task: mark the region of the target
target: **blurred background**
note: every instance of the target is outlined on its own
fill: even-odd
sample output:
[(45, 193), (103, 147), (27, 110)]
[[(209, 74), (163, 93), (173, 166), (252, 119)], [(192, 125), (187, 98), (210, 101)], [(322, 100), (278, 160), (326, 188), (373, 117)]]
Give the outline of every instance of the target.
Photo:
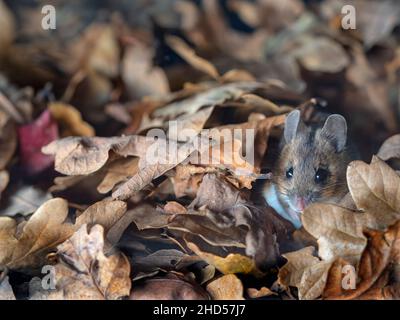
[[(84, 119), (94, 128), (96, 135), (107, 136), (135, 132), (146, 109), (134, 103), (147, 97), (161, 97), (178, 90), (191, 83), (196, 83), (208, 77), (185, 62), (169, 45), (168, 36), (177, 36), (204, 58), (213, 63), (221, 74), (233, 69), (245, 70), (258, 81), (275, 81), (287, 87), (287, 98), (299, 103), (313, 97), (323, 98), (327, 112), (340, 112), (349, 122), (352, 138), (359, 146), (363, 158), (369, 161), (384, 140), (399, 130), (400, 0), (363, 0), (358, 1), (326, 0), (172, 0), (68, 1), (0, 0), (0, 110), (5, 111), (17, 125), (28, 125), (41, 114), (49, 101), (62, 101), (75, 107)], [(52, 4), (56, 10), (56, 30), (42, 29), (42, 6)], [(344, 15), (340, 12), (344, 5), (354, 5), (356, 16), (356, 30), (345, 30), (341, 27)], [(280, 101), (285, 104), (285, 96)]]

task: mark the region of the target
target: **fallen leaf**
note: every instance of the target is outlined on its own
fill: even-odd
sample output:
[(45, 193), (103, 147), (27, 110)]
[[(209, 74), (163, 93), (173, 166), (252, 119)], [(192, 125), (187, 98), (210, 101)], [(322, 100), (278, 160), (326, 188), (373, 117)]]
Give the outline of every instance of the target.
[(130, 272), (130, 267), (128, 259), (121, 253), (115, 252), (107, 257), (104, 253), (103, 227), (99, 225), (94, 225), (88, 233), (87, 224), (83, 224), (76, 232), (73, 236), (58, 246), (57, 255), (61, 261), (55, 266), (56, 284), (56, 292), (49, 294), (48, 299), (59, 299), (61, 292), (63, 300), (78, 300), (82, 299), (99, 300), (111, 300), (120, 299), (129, 295), (131, 287)]
[[(390, 135), (398, 131), (397, 125), (393, 111), (391, 108), (388, 93), (389, 88), (386, 82), (380, 81), (379, 75), (372, 67), (360, 45), (352, 47), (351, 54), (354, 61), (349, 67), (346, 72), (346, 77), (349, 84), (345, 87), (344, 102), (347, 105), (351, 105), (353, 112), (360, 112), (362, 119), (371, 119), (371, 126), (384, 125)], [(374, 119), (369, 118), (371, 115), (375, 115)]]
[(317, 37), (310, 41), (306, 41), (304, 46), (301, 47), (295, 54), (304, 68), (311, 72), (316, 72), (337, 73), (343, 71), (350, 64), (350, 60), (347, 54), (340, 44), (331, 40), (326, 37)]
[(196, 195), (203, 178), (204, 174), (208, 172), (216, 172), (217, 170), (213, 168), (206, 168), (188, 164), (186, 165), (178, 165), (175, 169), (175, 174), (172, 178), (173, 182), (174, 191), (177, 198), (188, 196), (194, 198)]
[(50, 103), (48, 107), (50, 111), (52, 116), (56, 121), (60, 129), (60, 137), (73, 136), (94, 136), (95, 132), (93, 128), (86, 122), (84, 122), (79, 111), (70, 105), (58, 102)]
[[(142, 156), (139, 162), (139, 171), (130, 179), (115, 190), (112, 194), (112, 198), (122, 200), (127, 199), (136, 192), (139, 191), (147, 185), (154, 179), (158, 178), (184, 161), (193, 154), (197, 152), (201, 153), (210, 144), (205, 144), (206, 137), (197, 136), (193, 139), (183, 144), (176, 143), (175, 141), (170, 141), (159, 139), (146, 149), (146, 154)], [(169, 152), (169, 150), (174, 150), (173, 152)], [(143, 148), (141, 154), (143, 155)]]
[(46, 254), (50, 252), (50, 248), (62, 242), (70, 236), (74, 230), (73, 224), (64, 223), (68, 211), (67, 202), (59, 198), (49, 200), (40, 206), (27, 222), (23, 226), (22, 230), (17, 235), (17, 223), (14, 219), (7, 217), (0, 217), (0, 266), (6, 266), (11, 269), (17, 269), (27, 267), (33, 267), (43, 264)]
[(243, 295), (243, 286), (242, 282), (238, 279), (236, 275), (228, 274), (214, 280), (209, 283), (206, 288), (213, 300), (244, 300)]
[(53, 157), (46, 155), (41, 152), (41, 148), (58, 138), (58, 129), (57, 124), (51, 115), (50, 111), (46, 110), (32, 123), (18, 127), (18, 134), (20, 149), (21, 162), (27, 172), (31, 174), (39, 173), (49, 167), (53, 162)]
[(13, 290), (10, 284), (9, 283), (9, 277), (7, 276), (1, 281), (0, 286), (0, 300), (16, 300)]
[(400, 178), (389, 166), (374, 155), (370, 165), (360, 161), (356, 161), (350, 164), (348, 168), (347, 175), (348, 184), (350, 192), (358, 209), (371, 213), (367, 216), (370, 220), (366, 226), (372, 229), (383, 229), (394, 223), (400, 216), (400, 200), (397, 196), (400, 188)]
[(271, 296), (272, 295), (277, 295), (277, 293), (273, 292), (273, 291), (266, 287), (261, 287), (260, 289), (250, 288), (247, 289), (247, 293), (250, 298), (254, 299)]
[(207, 216), (208, 212), (203, 213), (198, 211), (191, 210), (186, 214), (181, 214), (175, 215), (169, 219), (168, 227), (169, 229), (178, 230), (191, 233), (197, 235), (210, 244), (216, 246), (226, 246), (245, 247), (244, 243), (246, 234), (245, 230), (238, 228), (229, 228), (229, 226), (220, 226)]
[(293, 110), (291, 107), (285, 106), (279, 106), (267, 99), (264, 99), (254, 94), (245, 94), (241, 96), (241, 100), (242, 100), (257, 112), (262, 112), (263, 114), (270, 113), (273, 115), (287, 113)]
[(392, 31), (395, 26), (399, 24), (399, 9), (395, 1), (387, 0), (379, 1), (379, 2), (371, 0), (364, 1), (354, 0), (349, 1), (329, 1), (323, 5), (327, 7), (336, 8), (338, 9), (331, 11), (341, 17), (340, 9), (345, 5), (350, 5), (354, 7), (357, 13), (357, 28), (355, 31), (359, 39), (363, 41), (365, 47), (368, 49), (384, 40)]
[[(212, 38), (213, 42), (217, 45), (218, 49), (228, 56), (232, 56), (240, 61), (259, 61), (261, 57), (262, 48), (267, 38), (267, 31), (262, 29), (258, 29), (250, 36), (235, 31), (228, 26), (223, 16), (221, 5), (219, 2), (215, 2), (211, 0), (206, 0), (203, 5), (203, 9), (206, 14), (205, 16), (207, 24), (211, 30)], [(247, 50), (236, 50), (241, 47)]]
[(4, 169), (9, 162), (13, 156), (16, 149), (17, 143), (17, 135), (15, 126), (8, 116), (4, 112), (0, 110), (0, 155), (1, 153), (0, 160), (0, 169)]
[(219, 79), (219, 74), (215, 66), (206, 60), (196, 55), (195, 51), (187, 45), (184, 41), (179, 38), (175, 36), (168, 36), (166, 39), (167, 44), (192, 66), (197, 69), (203, 72), (211, 77), (215, 79)]
[[(0, 47), (5, 51), (5, 49), (11, 45), (15, 34), (15, 23), (14, 18), (11, 12), (5, 4), (4, 1), (0, 1), (0, 22), (1, 20), (0, 29)], [(5, 53), (2, 50), (0, 53), (1, 54)]]
[(203, 107), (208, 106), (214, 106), (222, 103), (228, 100), (234, 100), (240, 97), (242, 94), (252, 92), (252, 91), (262, 87), (262, 84), (257, 82), (237, 82), (234, 83), (222, 85), (204, 92), (201, 92), (187, 99), (181, 101), (173, 102), (155, 110), (152, 114), (153, 117), (160, 117), (166, 119), (174, 119), (178, 116), (184, 114), (194, 114)]
[[(399, 299), (398, 290), (395, 289), (397, 285), (396, 279), (391, 283), (385, 273), (392, 272), (395, 267), (400, 262), (400, 222), (398, 222), (385, 231), (365, 230), (368, 237), (368, 243), (360, 259), (357, 269), (357, 274), (346, 274), (343, 270), (346, 265), (352, 267), (352, 265), (342, 259), (338, 259), (329, 271), (328, 281), (324, 293), (324, 298), (345, 300), (350, 299), (375, 299), (379, 300), (386, 299)], [(347, 289), (343, 287), (343, 283), (345, 274), (349, 277), (356, 277), (355, 281), (355, 288), (351, 287)]]
[(184, 114), (176, 118), (176, 120), (169, 123), (168, 134), (168, 138), (176, 141), (187, 142), (194, 138), (198, 134), (200, 133), (213, 111), (214, 107), (210, 107), (204, 108), (193, 114)]
[(119, 159), (111, 163), (106, 169), (106, 173), (101, 183), (97, 186), (97, 190), (101, 193), (107, 193), (113, 189), (116, 185), (127, 180), (127, 178), (131, 177), (137, 173), (139, 169), (138, 165), (139, 163), (139, 158), (127, 157), (129, 158), (125, 158)]
[(170, 201), (164, 206), (163, 211), (169, 214), (185, 214), (187, 213), (187, 209), (183, 206), (177, 202), (174, 201)]
[(122, 201), (104, 200), (97, 202), (90, 206), (76, 218), (76, 225), (79, 226), (85, 224), (89, 227), (93, 224), (97, 224), (101, 225), (106, 233), (107, 234), (108, 230), (114, 226), (124, 215), (127, 209), (127, 204)]
[(123, 156), (138, 156), (151, 145), (154, 143), (154, 139), (142, 136), (127, 136), (123, 137), (113, 137), (109, 138), (93, 137), (69, 137), (55, 141), (42, 148), (42, 153), (55, 156), (55, 169), (61, 173), (71, 175), (80, 175), (93, 173), (103, 167), (109, 157), (109, 151), (111, 150)]
[(146, 270), (147, 272), (155, 270), (173, 270), (182, 261), (185, 256), (184, 252), (174, 249), (162, 249), (143, 257), (137, 258), (132, 261), (133, 266), (136, 270), (138, 269), (143, 271)]
[(253, 259), (243, 255), (230, 253), (226, 257), (222, 257), (209, 253), (201, 251), (196, 244), (189, 242), (187, 244), (190, 249), (197, 255), (209, 264), (213, 265), (217, 269), (222, 273), (227, 275), (230, 274), (241, 273), (248, 274), (252, 273), (256, 276), (261, 276), (262, 274), (257, 268)]
[(380, 148), (377, 154), (377, 156), (381, 159), (385, 161), (389, 160), (393, 158), (400, 158), (400, 134), (395, 134), (397, 135), (392, 136), (386, 140), (385, 141)]
[(68, 213), (68, 205), (66, 200), (59, 198), (55, 198), (47, 201), (38, 208), (29, 220), (18, 225), (14, 219), (7, 217), (0, 217), (0, 266), (5, 266), (11, 269), (19, 269), (34, 268), (44, 264), (46, 261), (46, 255), (53, 250), (59, 244), (67, 239), (83, 224), (90, 224), (103, 223), (107, 230), (125, 213), (126, 205), (121, 202), (109, 202), (105, 201), (94, 205), (90, 207), (78, 217), (75, 224), (68, 223), (66, 220)]
[(3, 170), (1, 170), (0, 173), (0, 197), (1, 199), (1, 194), (6, 188), (9, 182), (9, 175), (7, 171)]
[(298, 288), (299, 299), (304, 300), (316, 299), (322, 295), (327, 280), (328, 272), (332, 262), (321, 261), (319, 258), (312, 255), (314, 248), (312, 247), (307, 247), (300, 250), (282, 255), (289, 261), (279, 270), (278, 280), (280, 284), (286, 287), (292, 286)]
[[(278, 258), (280, 255), (280, 246), (285, 246), (286, 242), (289, 242), (289, 235), (292, 230), (290, 224), (285, 221), (274, 213), (272, 209), (261, 206), (256, 206), (247, 199), (246, 195), (236, 188), (222, 177), (215, 174), (206, 174), (201, 183), (196, 197), (190, 205), (190, 208), (201, 208), (205, 207), (211, 210), (206, 214), (213, 222), (221, 228), (240, 229), (246, 234), (244, 240), (240, 240), (246, 247), (246, 255), (253, 258), (259, 268), (266, 269), (277, 263)], [(236, 237), (235, 239), (244, 239)]]
[(111, 78), (116, 76), (118, 73), (118, 68), (120, 52), (119, 47), (114, 29), (110, 25), (93, 23), (89, 26), (82, 35), (69, 45), (69, 54), (78, 58), (69, 61), (70, 65), (67, 67), (77, 73), (80, 70), (84, 70), (88, 73), (95, 72)]
[(122, 61), (122, 77), (130, 97), (136, 99), (151, 95), (156, 96), (162, 96), (169, 92), (169, 85), (168, 80), (163, 70), (157, 66), (153, 66), (151, 59), (153, 55), (153, 49), (139, 42), (135, 42), (135, 44), (127, 48)]

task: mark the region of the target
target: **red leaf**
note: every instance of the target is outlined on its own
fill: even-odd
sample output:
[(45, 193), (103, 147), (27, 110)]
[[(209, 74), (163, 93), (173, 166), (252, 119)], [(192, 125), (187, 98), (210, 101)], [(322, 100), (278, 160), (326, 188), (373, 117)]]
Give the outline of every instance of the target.
[(58, 129), (56, 121), (52, 117), (50, 111), (46, 110), (33, 122), (29, 124), (21, 126), (18, 129), (19, 144), (20, 146), (19, 150), (21, 159), (21, 163), (28, 174), (34, 174), (42, 171), (52, 165), (54, 159), (53, 156), (46, 155), (41, 152), (41, 148), (58, 138)]

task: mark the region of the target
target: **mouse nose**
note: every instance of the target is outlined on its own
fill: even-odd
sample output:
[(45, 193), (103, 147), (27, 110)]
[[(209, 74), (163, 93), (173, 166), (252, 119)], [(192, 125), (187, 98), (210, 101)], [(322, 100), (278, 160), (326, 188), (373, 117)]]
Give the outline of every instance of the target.
[(298, 208), (299, 209), (302, 211), (305, 209), (306, 205), (306, 201), (305, 199), (301, 197), (297, 197), (296, 201), (296, 205)]
[(306, 197), (296, 196), (294, 200), (295, 200), (295, 205), (298, 210), (298, 211), (302, 211), (308, 206), (310, 202), (308, 198)]

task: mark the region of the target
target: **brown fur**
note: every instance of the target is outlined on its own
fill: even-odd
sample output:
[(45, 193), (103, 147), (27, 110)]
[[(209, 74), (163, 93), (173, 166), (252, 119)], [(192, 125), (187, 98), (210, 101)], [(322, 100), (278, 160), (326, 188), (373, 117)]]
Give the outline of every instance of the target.
[[(341, 198), (347, 193), (346, 176), (346, 167), (350, 160), (346, 148), (340, 152), (336, 152), (335, 148), (331, 140), (327, 137), (321, 134), (321, 128), (313, 130), (309, 127), (304, 127), (302, 131), (297, 133), (296, 137), (291, 141), (283, 146), (280, 156), (273, 172), (273, 181), (277, 186), (278, 190), (282, 195), (290, 197), (296, 195), (302, 197), (308, 196), (312, 202), (327, 202)], [(327, 169), (330, 173), (325, 183), (320, 184), (316, 183), (314, 179), (317, 168)], [(286, 171), (293, 166), (293, 175), (292, 179), (286, 179)]]

